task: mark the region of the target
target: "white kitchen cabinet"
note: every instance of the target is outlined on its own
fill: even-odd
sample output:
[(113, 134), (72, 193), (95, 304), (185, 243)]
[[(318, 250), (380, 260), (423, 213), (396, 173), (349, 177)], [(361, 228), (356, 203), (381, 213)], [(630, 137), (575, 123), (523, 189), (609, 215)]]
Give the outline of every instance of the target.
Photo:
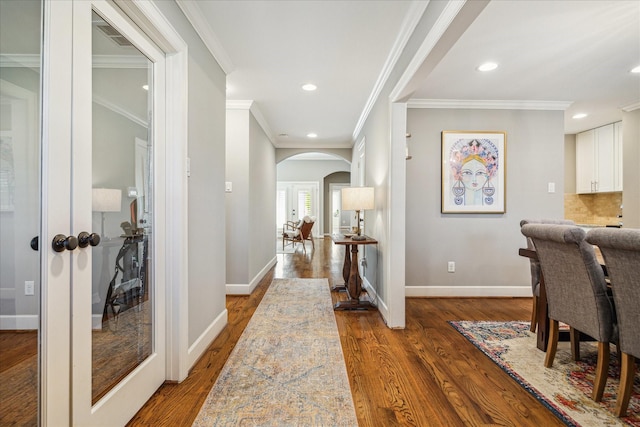
[(576, 192), (580, 194), (605, 192), (622, 191), (622, 154), (621, 131), (621, 122), (611, 124), (577, 134), (576, 141)]

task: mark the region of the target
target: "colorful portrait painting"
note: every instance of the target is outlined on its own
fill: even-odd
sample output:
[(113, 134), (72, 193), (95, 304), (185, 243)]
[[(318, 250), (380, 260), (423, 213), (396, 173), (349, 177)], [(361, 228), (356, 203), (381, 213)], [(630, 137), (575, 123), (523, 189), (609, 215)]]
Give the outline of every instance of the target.
[(504, 213), (506, 189), (505, 176), (506, 132), (467, 131), (442, 131), (442, 213)]

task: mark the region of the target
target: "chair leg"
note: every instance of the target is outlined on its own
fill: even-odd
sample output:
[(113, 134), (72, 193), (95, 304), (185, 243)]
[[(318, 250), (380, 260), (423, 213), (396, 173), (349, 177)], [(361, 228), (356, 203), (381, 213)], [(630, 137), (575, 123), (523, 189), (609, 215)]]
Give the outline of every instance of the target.
[(557, 347), (559, 336), (559, 322), (556, 320), (550, 319), (549, 330), (548, 343), (544, 366), (549, 369), (553, 364)]
[[(631, 393), (633, 386), (635, 374), (635, 356), (626, 353), (622, 353), (620, 384), (616, 403), (615, 412), (616, 416), (621, 417), (625, 417), (630, 399)], [(617, 353), (621, 353), (619, 349)]]
[(306, 253), (306, 248), (304, 239), (301, 240), (303, 247), (303, 251), (305, 255)]
[(572, 327), (570, 327), (570, 344), (571, 348), (572, 360), (576, 361), (580, 361), (580, 332), (576, 330)]
[(530, 327), (530, 332), (535, 333), (537, 328), (537, 324), (538, 314), (537, 310), (538, 304), (538, 297), (535, 295), (533, 295), (532, 308), (531, 320)]
[(598, 359), (596, 369), (596, 376), (595, 376), (593, 393), (592, 397), (595, 402), (600, 402), (602, 398), (607, 378), (608, 369), (609, 365), (610, 349), (609, 343), (599, 342), (598, 345)]

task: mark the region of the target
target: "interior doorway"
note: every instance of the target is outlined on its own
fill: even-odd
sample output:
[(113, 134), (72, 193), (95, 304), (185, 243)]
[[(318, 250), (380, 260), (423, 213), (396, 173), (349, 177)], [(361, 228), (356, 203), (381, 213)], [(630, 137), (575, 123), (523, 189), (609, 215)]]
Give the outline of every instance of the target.
[(350, 228), (350, 218), (349, 213), (342, 210), (341, 205), (341, 190), (350, 186), (347, 184), (330, 184), (330, 196), (331, 227), (330, 230), (331, 234), (348, 233)]

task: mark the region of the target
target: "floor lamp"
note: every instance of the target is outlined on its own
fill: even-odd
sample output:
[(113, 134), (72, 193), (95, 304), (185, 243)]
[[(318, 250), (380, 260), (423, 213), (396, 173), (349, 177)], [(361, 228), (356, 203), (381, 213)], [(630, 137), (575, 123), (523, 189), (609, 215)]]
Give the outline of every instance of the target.
[(360, 227), (360, 211), (374, 208), (374, 187), (349, 187), (342, 189), (342, 210), (355, 210), (357, 215), (357, 229), (356, 236), (351, 237), (354, 240), (364, 240), (367, 238), (362, 235), (362, 231)]
[(121, 207), (122, 191), (119, 189), (93, 188), (92, 193), (92, 211), (101, 213), (101, 237), (106, 238), (105, 233), (105, 212), (121, 212)]

